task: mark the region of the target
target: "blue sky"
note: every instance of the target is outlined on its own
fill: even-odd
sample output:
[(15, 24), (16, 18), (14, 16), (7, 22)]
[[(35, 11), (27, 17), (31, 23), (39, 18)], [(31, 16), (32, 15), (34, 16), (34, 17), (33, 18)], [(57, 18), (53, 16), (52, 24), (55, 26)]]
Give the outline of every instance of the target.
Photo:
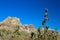
[(50, 28), (54, 29), (55, 27), (55, 25), (58, 29), (59, 32), (60, 30), (60, 0), (0, 0), (0, 21), (2, 21), (9, 16), (16, 17), (20, 18), (22, 24), (34, 24), (35, 28), (39, 28), (37, 27), (43, 25), (41, 24), (43, 20), (43, 17), (45, 13), (45, 10), (43, 10), (47, 7), (49, 11), (48, 12), (49, 16), (48, 16), (50, 19), (47, 23), (48, 26), (50, 26)]

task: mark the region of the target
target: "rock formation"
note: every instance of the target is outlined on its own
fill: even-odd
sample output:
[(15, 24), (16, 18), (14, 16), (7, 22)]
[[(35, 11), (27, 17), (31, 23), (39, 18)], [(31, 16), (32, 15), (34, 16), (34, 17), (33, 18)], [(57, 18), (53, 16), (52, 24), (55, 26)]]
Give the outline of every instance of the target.
[(28, 32), (32, 32), (33, 29), (33, 32), (36, 31), (36, 30), (33, 25), (34, 24), (29, 24), (25, 25), (27, 24), (23, 25), (21, 24), (23, 23), (21, 23), (19, 18), (13, 17), (7, 17), (4, 21), (0, 23), (0, 27), (3, 26), (1, 27), (6, 27), (4, 26), (15, 28), (13, 27), (19, 26), (21, 30), (27, 31)]

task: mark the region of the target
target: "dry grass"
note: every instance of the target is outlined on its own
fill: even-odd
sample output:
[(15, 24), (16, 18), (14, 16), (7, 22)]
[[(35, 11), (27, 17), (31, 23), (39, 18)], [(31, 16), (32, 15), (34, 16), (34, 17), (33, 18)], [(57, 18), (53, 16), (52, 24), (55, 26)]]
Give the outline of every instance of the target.
[[(28, 33), (24, 31), (19, 31), (20, 29), (19, 28), (11, 30), (2, 28), (0, 31), (0, 40), (60, 40), (60, 36), (58, 36), (58, 33), (56, 31), (51, 33), (47, 32), (43, 32), (45, 33), (43, 35), (37, 31), (37, 32), (34, 33), (33, 38), (31, 38), (31, 33)], [(14, 30), (14, 31), (13, 32), (13, 30)]]

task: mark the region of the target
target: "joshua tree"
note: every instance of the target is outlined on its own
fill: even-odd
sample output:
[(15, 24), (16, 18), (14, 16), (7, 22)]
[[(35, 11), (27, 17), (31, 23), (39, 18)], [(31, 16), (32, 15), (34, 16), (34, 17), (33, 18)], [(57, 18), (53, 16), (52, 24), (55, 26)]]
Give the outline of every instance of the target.
[(42, 24), (44, 28), (44, 39), (47, 40), (47, 36), (46, 38), (47, 34), (46, 36), (48, 30), (48, 26), (46, 26), (46, 22), (50, 19), (46, 17), (48, 16), (48, 11), (48, 10), (49, 9), (45, 8), (45, 12), (44, 19), (42, 23)]
[[(44, 20), (42, 23), (43, 24), (41, 25), (46, 25), (46, 21), (50, 20), (49, 19), (48, 17), (47, 19), (48, 13), (48, 9), (46, 7), (45, 11)], [(45, 26), (45, 27), (46, 27), (47, 26)]]
[(44, 34), (42, 36), (41, 33), (40, 28), (38, 28), (38, 34), (39, 32), (38, 37), (39, 38), (41, 39), (39, 40), (44, 40), (45, 38), (45, 34), (47, 33), (48, 27), (47, 25), (46, 27), (46, 23), (49, 19), (48, 17), (47, 19), (48, 13), (48, 9), (46, 7), (45, 12), (44, 19), (42, 23), (42, 25), (44, 28)]

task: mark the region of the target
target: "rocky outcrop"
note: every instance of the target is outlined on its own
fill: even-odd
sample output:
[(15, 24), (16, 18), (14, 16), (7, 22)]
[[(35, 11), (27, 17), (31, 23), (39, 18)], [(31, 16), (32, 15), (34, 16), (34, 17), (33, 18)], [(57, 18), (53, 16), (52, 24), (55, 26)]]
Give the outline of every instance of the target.
[[(5, 26), (13, 28), (17, 26), (19, 26), (21, 31), (22, 30), (29, 32), (34, 32), (37, 30), (35, 29), (33, 24), (28, 24), (22, 25), (22, 23), (21, 23), (19, 18), (13, 17), (7, 17), (4, 21), (0, 23), (0, 28), (1, 26), (4, 27)], [(32, 30), (33, 30), (34, 31), (32, 31)]]

